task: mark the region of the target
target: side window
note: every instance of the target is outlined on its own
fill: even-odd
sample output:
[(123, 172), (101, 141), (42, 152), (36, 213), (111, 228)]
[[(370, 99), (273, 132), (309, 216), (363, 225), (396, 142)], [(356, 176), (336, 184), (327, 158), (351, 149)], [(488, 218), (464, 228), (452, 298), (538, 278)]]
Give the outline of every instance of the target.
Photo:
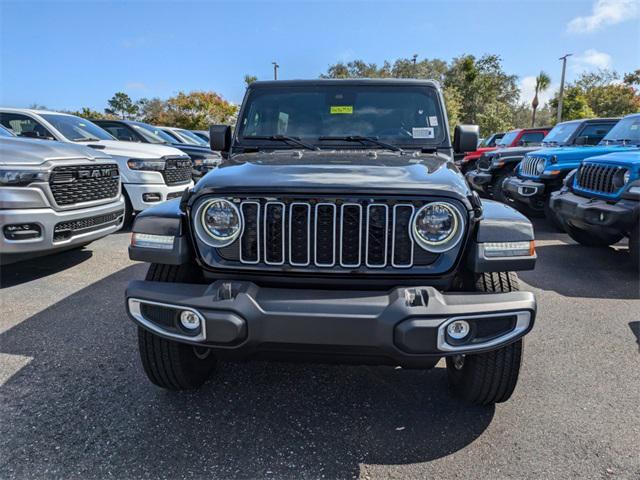
[(527, 144), (532, 144), (541, 143), (543, 139), (545, 136), (544, 132), (526, 132), (521, 136), (520, 141), (520, 143)]
[(5, 127), (13, 131), (17, 136), (30, 138), (55, 140), (54, 136), (43, 126), (33, 119), (25, 115), (14, 113), (0, 113), (0, 123)]
[(584, 127), (580, 132), (577, 137), (586, 137), (586, 145), (595, 145), (599, 143), (609, 131), (613, 126), (615, 124), (589, 124)]

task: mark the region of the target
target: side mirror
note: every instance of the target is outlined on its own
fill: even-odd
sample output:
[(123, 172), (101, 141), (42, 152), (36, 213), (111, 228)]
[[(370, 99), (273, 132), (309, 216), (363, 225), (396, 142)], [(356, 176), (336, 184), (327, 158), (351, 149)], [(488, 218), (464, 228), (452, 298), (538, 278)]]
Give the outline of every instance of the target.
[(231, 141), (231, 127), (227, 125), (211, 125), (209, 128), (209, 141), (211, 150), (217, 151), (226, 152), (230, 149)]
[(453, 148), (455, 153), (464, 153), (476, 150), (479, 137), (479, 127), (476, 125), (456, 125), (454, 132)]
[(575, 139), (575, 145), (580, 146), (587, 145), (588, 143), (588, 137), (586, 136), (580, 136)]

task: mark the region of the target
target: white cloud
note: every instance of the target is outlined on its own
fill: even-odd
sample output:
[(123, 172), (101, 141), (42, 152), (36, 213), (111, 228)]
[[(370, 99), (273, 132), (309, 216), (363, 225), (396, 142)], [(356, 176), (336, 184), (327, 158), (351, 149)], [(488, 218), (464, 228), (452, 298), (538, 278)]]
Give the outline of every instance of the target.
[[(535, 92), (536, 76), (528, 76), (522, 78), (520, 82), (520, 93), (521, 91), (520, 101), (528, 105), (530, 105), (534, 98)], [(559, 87), (558, 85), (552, 83), (548, 89), (538, 94), (539, 103), (540, 107), (546, 104), (552, 98)]]
[(147, 88), (147, 84), (140, 82), (128, 82), (130, 83), (126, 83), (125, 87), (130, 90), (143, 90)]
[(567, 24), (567, 30), (572, 33), (588, 33), (596, 31), (604, 27), (617, 24), (625, 21), (632, 20), (640, 16), (640, 0), (596, 0), (593, 6), (591, 14), (587, 16), (580, 16), (573, 19)]
[(610, 69), (612, 66), (612, 58), (609, 54), (592, 49), (588, 49), (582, 53), (569, 58), (568, 62), (570, 62), (574, 70), (583, 71), (581, 70), (604, 69)]

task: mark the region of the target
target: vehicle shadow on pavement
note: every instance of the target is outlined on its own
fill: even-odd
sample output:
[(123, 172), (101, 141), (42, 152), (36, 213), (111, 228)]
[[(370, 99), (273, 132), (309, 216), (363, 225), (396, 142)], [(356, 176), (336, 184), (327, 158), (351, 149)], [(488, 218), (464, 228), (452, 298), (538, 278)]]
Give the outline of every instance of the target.
[[(625, 240), (614, 247), (587, 247), (576, 243), (567, 235), (558, 233), (542, 219), (534, 219), (534, 224), (536, 240), (543, 242), (536, 245), (536, 251), (538, 255), (535, 270), (518, 272), (519, 277), (528, 284), (541, 290), (554, 291), (564, 296), (570, 297), (624, 299), (640, 299), (640, 282), (637, 271), (633, 268)], [(551, 245), (543, 240), (555, 240)], [(605, 288), (606, 285), (614, 287)]]
[(495, 407), (472, 407), (448, 396), (445, 370), (418, 371), (379, 367), (337, 366), (258, 362), (234, 364), (226, 362), (201, 390), (183, 393), (167, 392), (153, 386), (145, 378), (138, 359), (136, 329), (124, 313), (123, 290), (132, 277), (143, 277), (144, 266), (136, 263), (64, 299), (0, 335), (0, 355), (20, 355), (33, 359), (0, 387), (0, 478), (24, 477), (101, 478), (179, 478), (190, 477), (247, 478), (264, 477), (287, 478), (351, 478), (360, 474), (360, 464), (399, 464), (425, 462), (454, 453), (476, 440), (489, 426), (494, 416)]
[(91, 258), (93, 253), (85, 248), (65, 251), (55, 254), (14, 263), (8, 265), (0, 266), (0, 288), (7, 288), (23, 284), (73, 267)]
[(631, 321), (633, 322), (629, 322), (629, 327), (636, 338), (636, 342), (638, 345), (638, 349), (640, 354), (640, 321)]

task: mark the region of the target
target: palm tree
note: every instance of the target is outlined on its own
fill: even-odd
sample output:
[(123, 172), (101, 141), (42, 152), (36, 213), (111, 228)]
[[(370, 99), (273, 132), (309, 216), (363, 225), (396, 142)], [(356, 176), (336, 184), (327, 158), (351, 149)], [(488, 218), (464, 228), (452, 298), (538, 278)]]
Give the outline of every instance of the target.
[(532, 122), (531, 126), (534, 127), (535, 125), (536, 111), (539, 105), (538, 94), (548, 89), (550, 85), (551, 81), (550, 77), (542, 70), (539, 75), (536, 77), (535, 94), (534, 98), (532, 102)]

